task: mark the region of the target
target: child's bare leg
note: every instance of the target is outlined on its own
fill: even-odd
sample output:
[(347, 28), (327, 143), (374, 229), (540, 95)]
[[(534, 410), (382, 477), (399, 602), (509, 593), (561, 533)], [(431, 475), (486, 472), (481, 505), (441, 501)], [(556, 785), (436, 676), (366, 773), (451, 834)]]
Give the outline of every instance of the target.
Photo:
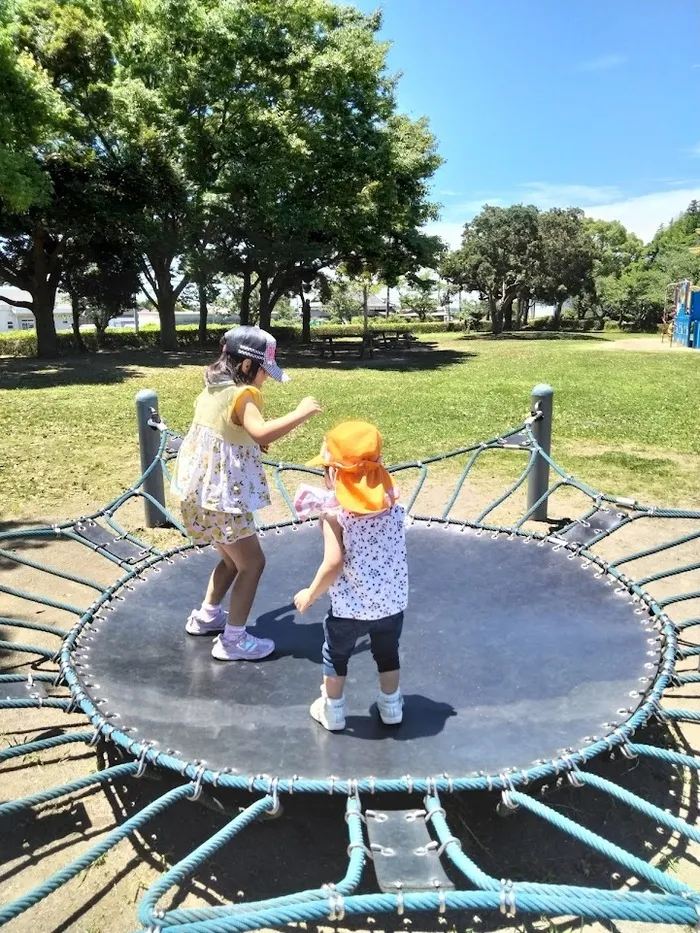
[(391, 695), (395, 694), (399, 687), (400, 677), (400, 670), (397, 670), (382, 672), (379, 675), (380, 686), (383, 693), (386, 694)]
[(323, 681), (326, 698), (336, 700), (341, 699), (343, 695), (346, 678), (344, 677), (324, 675)]
[(220, 605), (229, 589), (233, 583), (237, 574), (237, 568), (232, 558), (222, 546), (216, 545), (222, 559), (218, 563), (211, 575), (208, 584), (204, 602), (211, 606), (216, 606)]
[(235, 627), (245, 627), (257, 589), (258, 584), (265, 566), (265, 559), (257, 535), (253, 535), (238, 541), (234, 544), (222, 545), (220, 549), (225, 550), (228, 558), (234, 566), (236, 571), (231, 592), (229, 610), (229, 625)]
[(228, 560), (235, 566), (236, 571), (231, 590), (228, 621), (222, 634), (214, 642), (212, 648), (212, 657), (222, 661), (258, 661), (272, 654), (275, 648), (273, 640), (254, 636), (245, 628), (260, 578), (265, 567), (265, 559), (257, 537), (254, 535), (230, 544), (220, 546), (226, 553)]

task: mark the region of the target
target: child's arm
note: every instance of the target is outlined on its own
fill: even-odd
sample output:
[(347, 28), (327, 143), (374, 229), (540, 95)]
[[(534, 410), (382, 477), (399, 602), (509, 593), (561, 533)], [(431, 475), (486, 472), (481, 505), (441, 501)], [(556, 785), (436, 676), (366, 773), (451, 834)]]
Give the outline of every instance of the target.
[(293, 412), (279, 418), (266, 422), (250, 394), (246, 393), (243, 399), (241, 407), (236, 413), (245, 429), (257, 444), (263, 447), (283, 437), (321, 411), (320, 406), (316, 400), (310, 397), (304, 398)]
[(344, 554), (342, 539), (342, 530), (336, 517), (329, 516), (323, 520), (324, 554), (323, 560), (312, 583), (309, 587), (298, 592), (294, 598), (295, 605), (300, 613), (305, 612), (307, 608), (327, 591), (341, 574), (343, 568)]

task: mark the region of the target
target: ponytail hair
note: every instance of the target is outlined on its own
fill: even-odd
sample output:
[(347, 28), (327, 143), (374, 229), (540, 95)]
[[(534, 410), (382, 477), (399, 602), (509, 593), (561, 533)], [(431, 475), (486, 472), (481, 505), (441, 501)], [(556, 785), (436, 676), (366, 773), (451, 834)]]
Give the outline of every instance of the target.
[[(207, 386), (233, 382), (236, 385), (249, 385), (254, 382), (261, 367), (259, 362), (246, 357), (234, 356), (228, 353), (223, 343), (220, 356), (215, 362), (206, 368), (204, 378)], [(248, 358), (250, 365), (247, 372), (243, 367), (243, 362)]]

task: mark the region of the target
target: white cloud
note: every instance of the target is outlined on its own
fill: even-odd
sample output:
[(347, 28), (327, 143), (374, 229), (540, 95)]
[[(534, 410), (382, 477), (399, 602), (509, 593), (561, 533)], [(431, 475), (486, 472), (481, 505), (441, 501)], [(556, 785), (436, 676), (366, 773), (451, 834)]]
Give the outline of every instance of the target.
[[(700, 184), (686, 181), (684, 187), (649, 193), (633, 197), (624, 197), (616, 186), (550, 185), (543, 183), (532, 183), (520, 187), (529, 191), (528, 197), (516, 196), (468, 201), (451, 209), (446, 218), (427, 225), (426, 232), (439, 236), (454, 249), (460, 245), (464, 223), (478, 213), (486, 202), (503, 206), (525, 200), (543, 209), (554, 207), (581, 206), (587, 215), (597, 219), (618, 220), (647, 243), (652, 238), (660, 225), (666, 224), (684, 211), (692, 200), (700, 200)], [(457, 215), (461, 219), (453, 220)]]
[(425, 231), (428, 235), (438, 236), (447, 243), (450, 249), (455, 249), (460, 247), (464, 223), (441, 221), (437, 221), (426, 224)]
[(624, 64), (627, 60), (626, 56), (619, 53), (609, 53), (580, 64), (577, 70), (584, 72), (599, 72), (608, 71)]
[(696, 158), (700, 158), (700, 142), (690, 148), (690, 155)]
[(472, 216), (479, 212), (485, 205), (498, 206), (504, 206), (506, 202), (498, 197), (481, 197), (468, 200), (459, 204), (451, 206), (450, 212), (461, 216), (466, 215)]
[(550, 184), (542, 182), (531, 182), (519, 186), (523, 192), (522, 199), (528, 203), (532, 203), (543, 209), (564, 206), (582, 206), (615, 200), (621, 196), (620, 190), (613, 186), (593, 186), (574, 184)]
[(587, 206), (585, 210), (586, 214), (597, 219), (618, 220), (647, 243), (651, 239), (660, 225), (665, 224), (683, 212), (692, 200), (700, 200), (700, 186), (696, 186), (670, 191), (655, 192), (596, 205)]

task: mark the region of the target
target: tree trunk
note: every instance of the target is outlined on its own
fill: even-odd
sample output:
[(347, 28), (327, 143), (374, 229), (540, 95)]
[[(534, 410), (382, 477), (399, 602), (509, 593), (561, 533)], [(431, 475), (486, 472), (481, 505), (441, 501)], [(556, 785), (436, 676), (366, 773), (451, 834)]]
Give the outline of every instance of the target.
[(73, 291), (69, 289), (68, 293), (71, 301), (72, 309), (72, 329), (76, 352), (82, 353), (86, 350), (80, 329), (80, 320), (83, 310), (81, 301), (78, 295)]
[(527, 323), (529, 310), (529, 299), (526, 293), (520, 293), (517, 299), (516, 329), (520, 329)]
[(163, 350), (177, 350), (177, 337), (175, 311), (177, 298), (187, 281), (184, 277), (177, 288), (173, 287), (172, 276), (172, 259), (162, 256), (147, 256), (153, 274), (148, 273), (147, 277), (152, 287), (160, 322), (160, 342)]
[(37, 356), (42, 359), (52, 359), (58, 356), (58, 344), (53, 313), (54, 303), (45, 295), (40, 297), (35, 295), (33, 305), (37, 337)]
[(363, 298), (363, 323), (365, 335), (369, 331), (368, 310), (368, 304), (369, 288), (366, 284), (362, 286)]
[(199, 327), (198, 338), (201, 346), (206, 345), (207, 335), (208, 307), (206, 293), (206, 286), (204, 280), (200, 279), (198, 283), (199, 311)]
[(562, 309), (564, 299), (558, 299), (555, 304), (553, 325), (555, 329), (559, 329), (560, 325)]
[(490, 315), (492, 335), (497, 335), (501, 333), (503, 329), (503, 316), (502, 309), (499, 305), (497, 300), (493, 296), (489, 295), (488, 299), (489, 317)]
[(272, 309), (270, 283), (266, 275), (261, 275), (259, 282), (259, 296), (260, 300), (259, 311), (259, 327), (264, 330), (269, 330), (271, 322), (271, 315)]
[(511, 299), (504, 302), (502, 306), (503, 326), (503, 330), (510, 332), (513, 330), (513, 307), (514, 301)]
[(386, 318), (388, 319), (390, 315), (390, 287), (388, 284), (386, 287)]
[(175, 311), (176, 299), (173, 291), (170, 288), (166, 293), (159, 296), (159, 304), (158, 309), (160, 321), (160, 342), (162, 350), (177, 350), (177, 337)]
[(304, 292), (302, 288), (299, 293), (299, 296), (301, 300), (301, 308), (302, 330), (301, 339), (303, 344), (307, 344), (311, 343), (311, 324), (310, 326), (311, 314), (310, 299)]
[(94, 318), (96, 333), (96, 342), (99, 349), (104, 348), (105, 342), (105, 335), (107, 324), (107, 322), (99, 315)]
[(250, 273), (246, 271), (242, 276), (243, 281), (239, 312), (239, 322), (241, 326), (248, 326), (250, 322), (250, 300), (252, 291), (251, 282), (251, 277)]
[(37, 338), (37, 354), (39, 358), (48, 359), (58, 356), (58, 344), (55, 325), (54, 311), (58, 279), (55, 263), (57, 259), (55, 254), (50, 258), (46, 251), (46, 234), (40, 229), (33, 235), (32, 254), (33, 264), (32, 310), (35, 318)]

